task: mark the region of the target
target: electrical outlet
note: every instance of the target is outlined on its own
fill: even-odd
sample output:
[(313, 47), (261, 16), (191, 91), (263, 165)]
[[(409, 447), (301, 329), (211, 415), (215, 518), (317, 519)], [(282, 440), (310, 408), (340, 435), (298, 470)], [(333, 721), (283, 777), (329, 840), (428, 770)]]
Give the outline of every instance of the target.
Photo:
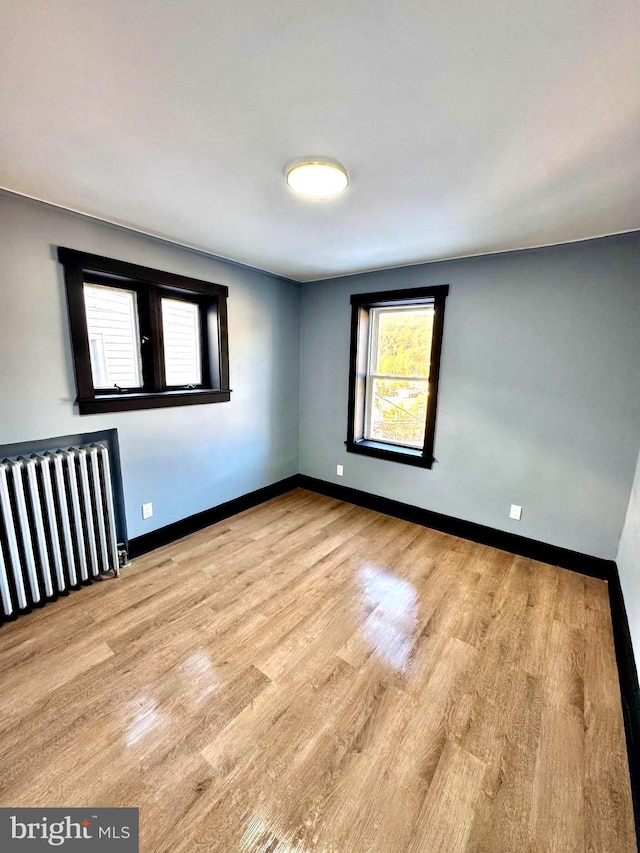
[(150, 502), (142, 505), (142, 516), (144, 520), (151, 518), (153, 515), (153, 504)]
[(520, 521), (522, 513), (522, 506), (515, 505), (511, 505), (510, 514), (511, 519)]
[(337, 475), (339, 476), (343, 476), (344, 472), (344, 468), (342, 464), (338, 464), (337, 467)]

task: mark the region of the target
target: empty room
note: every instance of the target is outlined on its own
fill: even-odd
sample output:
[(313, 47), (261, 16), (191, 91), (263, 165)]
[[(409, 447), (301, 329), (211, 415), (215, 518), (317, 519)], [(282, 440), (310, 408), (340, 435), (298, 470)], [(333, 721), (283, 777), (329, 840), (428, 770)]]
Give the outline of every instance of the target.
[(640, 363), (640, 8), (635, 0), (506, 2), (242, 0), (164, 2), (109, 0), (0, 0), (0, 849), (168, 853), (635, 853), (640, 823)]

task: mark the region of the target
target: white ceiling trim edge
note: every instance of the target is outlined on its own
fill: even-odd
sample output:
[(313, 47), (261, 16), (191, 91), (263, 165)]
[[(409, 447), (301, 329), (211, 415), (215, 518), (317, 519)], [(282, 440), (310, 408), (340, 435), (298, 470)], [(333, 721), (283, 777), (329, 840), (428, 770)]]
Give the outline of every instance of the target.
[(261, 274), (265, 274), (286, 282), (298, 284), (308, 284), (393, 270), (454, 261), (549, 248), (628, 234), (640, 233), (640, 227), (592, 235), (578, 239), (539, 244), (526, 245), (505, 249), (462, 255), (447, 256), (440, 258), (403, 263), (393, 266), (384, 266), (353, 272), (338, 273), (307, 280), (295, 279), (224, 256), (198, 246), (113, 220), (59, 203), (47, 200), (40, 197), (0, 185), (0, 192), (20, 197), (62, 210), (75, 215), (144, 236), (200, 254), (209, 258), (237, 266)]
[(531, 251), (586, 242), (631, 234), (640, 234), (640, 226), (620, 231), (602, 233), (580, 238), (549, 243), (527, 245), (504, 249), (461, 255), (447, 256), (429, 260), (415, 261), (389, 266), (378, 267), (356, 272), (339, 273), (299, 282), (303, 284), (312, 284), (330, 280), (371, 274), (380, 272), (462, 260), (466, 260), (527, 251)]
[(128, 231), (162, 242), (192, 251), (203, 256), (255, 272), (259, 274), (265, 274), (286, 282), (297, 284), (302, 283), (278, 273), (251, 265), (238, 260), (221, 255), (200, 247), (128, 224), (116, 221), (100, 215), (91, 213), (14, 189), (0, 185), (0, 193), (9, 194), (62, 210), (73, 215), (100, 222), (109, 226)]

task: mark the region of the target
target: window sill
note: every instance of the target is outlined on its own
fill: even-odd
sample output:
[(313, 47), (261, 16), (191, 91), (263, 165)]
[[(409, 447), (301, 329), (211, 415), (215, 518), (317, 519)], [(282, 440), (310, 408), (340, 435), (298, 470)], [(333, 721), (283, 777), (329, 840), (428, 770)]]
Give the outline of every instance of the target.
[(169, 391), (158, 393), (126, 393), (111, 395), (99, 395), (91, 399), (77, 400), (80, 415), (140, 410), (158, 408), (225, 402), (230, 400), (231, 390), (196, 389), (190, 390)]
[(419, 467), (431, 469), (434, 459), (425, 457), (422, 450), (393, 445), (363, 439), (358, 441), (347, 441), (346, 446), (347, 452), (356, 453)]

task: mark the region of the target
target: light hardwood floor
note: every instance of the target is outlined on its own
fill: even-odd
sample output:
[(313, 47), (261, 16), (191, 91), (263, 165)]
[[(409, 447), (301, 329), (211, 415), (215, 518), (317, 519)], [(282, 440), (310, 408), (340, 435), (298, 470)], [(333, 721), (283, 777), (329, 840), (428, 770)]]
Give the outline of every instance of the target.
[(515, 853), (604, 851), (631, 853), (635, 841), (622, 718), (606, 585), (593, 579), (462, 540), (299, 489), (139, 559), (119, 580), (104, 580), (0, 629), (0, 806), (140, 806), (142, 851), (259, 851), (263, 853)]

